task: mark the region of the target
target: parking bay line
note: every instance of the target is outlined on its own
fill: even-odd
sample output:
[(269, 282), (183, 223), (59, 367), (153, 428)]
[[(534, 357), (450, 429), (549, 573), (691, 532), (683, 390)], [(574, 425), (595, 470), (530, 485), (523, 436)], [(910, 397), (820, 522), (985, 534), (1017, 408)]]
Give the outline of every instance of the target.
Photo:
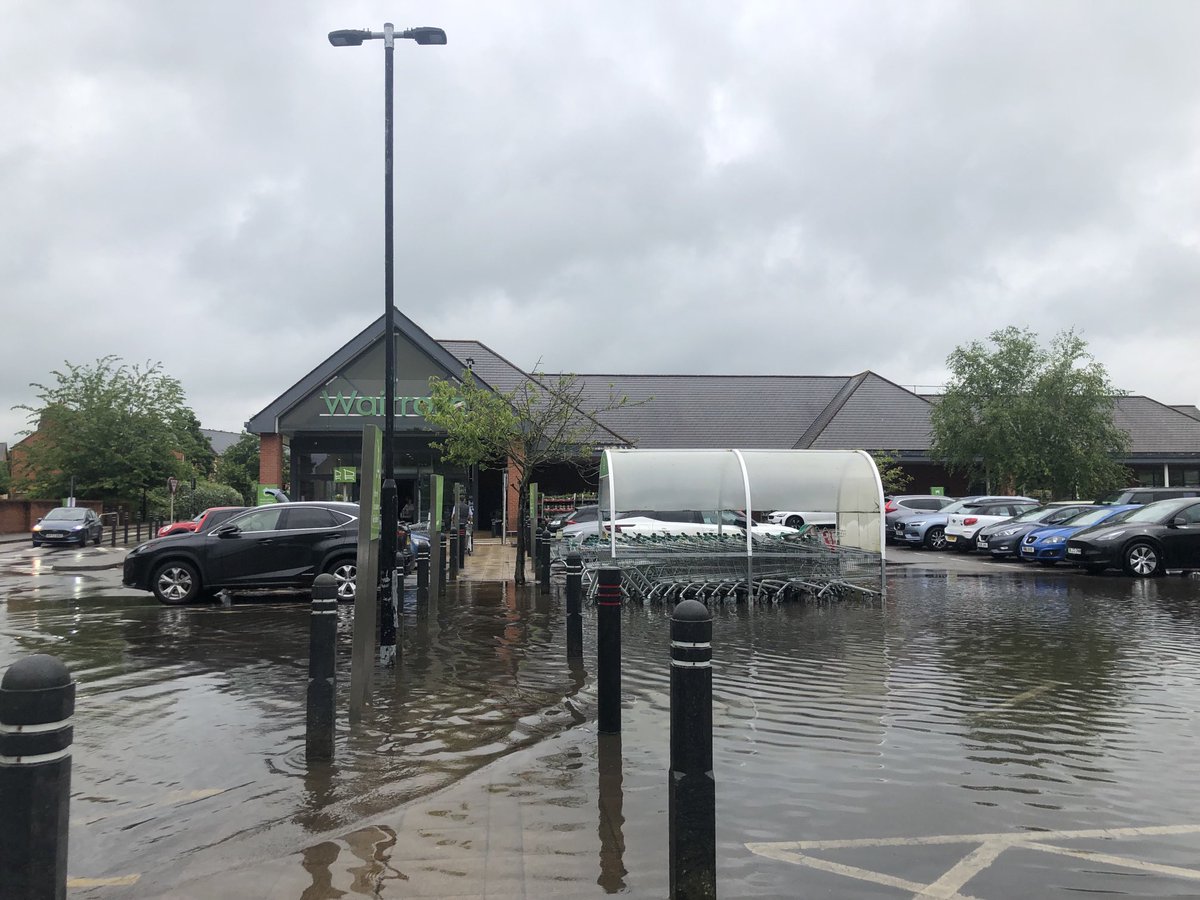
[[(1170, 866), (1092, 851), (1059, 847), (1046, 841), (1093, 838), (1100, 839), (1200, 833), (1200, 824), (1189, 824), (1066, 831), (1033, 831), (983, 834), (937, 835), (923, 837), (785, 842), (753, 842), (744, 844), (752, 853), (779, 861), (802, 865), (863, 881), (912, 891), (914, 899), (925, 898), (940, 900), (973, 900), (958, 890), (996, 860), (1006, 849), (1019, 848), (1070, 856), (1165, 876), (1200, 880), (1200, 870)], [(813, 857), (802, 851), (881, 847), (926, 846), (947, 844), (976, 844), (971, 851), (933, 883), (924, 885), (884, 873)]]

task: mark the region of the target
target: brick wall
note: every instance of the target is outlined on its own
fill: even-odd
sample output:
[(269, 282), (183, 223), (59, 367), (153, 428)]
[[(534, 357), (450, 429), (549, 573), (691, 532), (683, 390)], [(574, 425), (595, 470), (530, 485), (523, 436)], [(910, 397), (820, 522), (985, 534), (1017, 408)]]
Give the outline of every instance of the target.
[[(30, 532), (34, 524), (50, 510), (58, 507), (62, 504), (56, 500), (0, 500), (0, 534), (14, 534)], [(103, 513), (103, 505), (101, 501), (77, 501), (78, 506), (92, 509), (98, 514)]]

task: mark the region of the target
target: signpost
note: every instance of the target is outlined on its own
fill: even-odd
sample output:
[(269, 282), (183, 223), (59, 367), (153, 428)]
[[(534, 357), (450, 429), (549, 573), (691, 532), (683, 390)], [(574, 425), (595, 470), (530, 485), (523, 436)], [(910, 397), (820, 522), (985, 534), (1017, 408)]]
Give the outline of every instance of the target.
[(367, 424), (363, 427), (362, 457), (356, 569), (349, 712), (351, 721), (360, 721), (371, 692), (372, 657), (376, 639), (376, 631), (379, 618), (377, 608), (379, 529), (378, 525), (379, 509), (380, 468), (379, 463), (382, 451), (382, 435), (378, 426)]
[(171, 522), (174, 522), (174, 502), (179, 483), (177, 478), (173, 477), (169, 477), (167, 480), (167, 486), (170, 497), (170, 512), (169, 517)]

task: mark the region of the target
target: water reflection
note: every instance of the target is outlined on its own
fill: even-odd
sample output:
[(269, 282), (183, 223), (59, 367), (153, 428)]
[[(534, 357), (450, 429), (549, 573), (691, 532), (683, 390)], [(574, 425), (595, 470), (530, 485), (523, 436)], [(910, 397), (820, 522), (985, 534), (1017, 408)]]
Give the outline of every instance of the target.
[[(714, 619), (714, 724), (722, 879), (749, 885), (759, 871), (745, 859), (744, 841), (972, 832), (1190, 820), (1200, 778), (1193, 726), (1200, 678), (1200, 582), (1187, 579), (936, 577), (894, 577), (886, 604), (863, 601), (769, 607), (719, 606)], [(595, 609), (586, 607), (584, 658), (567, 661), (562, 598), (525, 587), (459, 582), (444, 597), (405, 592), (401, 659), (393, 673), (376, 672), (376, 692), (360, 726), (345, 722), (352, 610), (339, 616), (339, 718), (334, 767), (308, 767), (303, 754), (308, 606), (295, 601), (178, 608), (89, 594), (76, 601), (0, 603), (0, 655), (45, 651), (61, 655), (80, 682), (72, 817), (87, 824), (72, 834), (73, 867), (82, 872), (144, 870), (213, 844), (233, 859), (253, 857), (268, 838), (273, 848), (316, 842), (303, 856), (311, 898), (340, 896), (327, 872), (354, 870), (356, 880), (404, 880), (391, 858), (396, 838), (382, 823), (337, 843), (320, 839), (461, 780), (486, 764), (595, 720), (595, 695), (586, 667), (594, 660)], [(665, 770), (668, 608), (635, 606), (622, 611), (624, 736), (598, 736), (593, 781), (589, 737), (581, 752), (545, 755), (547, 770), (505, 782), (506, 795), (554, 804), (580, 845), (564, 878), (609, 891), (638, 891), (637, 854), (662, 839), (660, 791)]]
[(600, 845), (599, 858), (601, 872), (596, 882), (608, 893), (618, 893), (626, 888), (625, 879), (627, 871), (624, 865), (625, 845), (623, 831), (624, 822), (623, 809), (623, 766), (620, 734), (597, 734), (599, 782), (598, 798), (599, 818), (598, 832)]

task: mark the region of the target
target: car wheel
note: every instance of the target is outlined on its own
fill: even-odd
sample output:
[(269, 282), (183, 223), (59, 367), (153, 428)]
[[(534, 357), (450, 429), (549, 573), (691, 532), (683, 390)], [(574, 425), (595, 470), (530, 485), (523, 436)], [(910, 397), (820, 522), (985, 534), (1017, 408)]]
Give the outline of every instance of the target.
[(35, 540), (33, 541), (32, 542), (32, 547), (37, 548), (41, 546), (41, 542)]
[(800, 516), (789, 516), (784, 523), (787, 527), (798, 528), (802, 527), (804, 524), (804, 519)]
[(179, 605), (187, 603), (201, 594), (201, 583), (196, 569), (189, 563), (182, 561), (173, 561), (160, 566), (155, 572), (151, 582), (153, 593), (160, 602), (169, 605)]
[(326, 568), (326, 572), (334, 576), (336, 583), (337, 599), (342, 602), (349, 602), (355, 600), (356, 568), (356, 559), (344, 559), (335, 562)]
[(1143, 542), (1136, 542), (1125, 549), (1123, 556), (1123, 567), (1126, 574), (1136, 578), (1148, 578), (1161, 574), (1162, 566), (1160, 554), (1153, 545)]
[(944, 528), (937, 526), (929, 528), (925, 535), (923, 543), (928, 549), (935, 550), (942, 550), (946, 548), (947, 544), (945, 537)]

